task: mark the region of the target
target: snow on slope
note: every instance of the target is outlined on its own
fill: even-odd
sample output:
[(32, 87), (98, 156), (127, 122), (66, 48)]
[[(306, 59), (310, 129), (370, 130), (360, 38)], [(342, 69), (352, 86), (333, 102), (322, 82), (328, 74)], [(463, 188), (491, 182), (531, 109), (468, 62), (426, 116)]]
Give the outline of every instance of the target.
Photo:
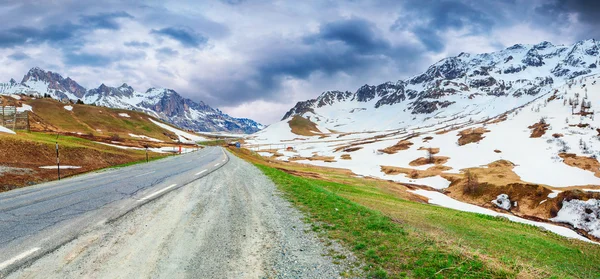
[[(449, 181), (439, 175), (414, 180), (404, 174), (386, 175), (381, 166), (387, 166), (418, 170), (427, 170), (435, 165), (410, 166), (410, 161), (427, 156), (426, 148), (439, 148), (438, 156), (448, 157), (447, 161), (439, 166), (447, 167), (446, 174), (460, 173), (467, 168), (485, 168), (487, 164), (500, 160), (506, 160), (514, 164), (513, 171), (526, 183), (559, 187), (583, 186), (592, 191), (600, 190), (599, 170), (569, 166), (561, 156), (580, 156), (594, 161), (600, 154), (600, 119), (594, 118), (594, 111), (600, 102), (600, 78), (598, 68), (600, 44), (592, 39), (569, 46), (554, 46), (548, 43), (533, 45), (519, 45), (494, 53), (474, 55), (464, 54), (443, 60), (431, 66), (425, 73), (407, 80), (373, 86), (364, 86), (355, 92), (328, 91), (315, 99), (299, 103), (286, 114), (283, 120), (270, 126), (248, 138), (246, 147), (258, 151), (272, 148), (284, 156), (273, 158), (308, 164), (348, 169), (360, 176), (368, 176), (405, 183), (425, 185), (442, 191), (450, 185)], [(332, 132), (324, 135), (302, 136), (292, 133), (288, 122), (294, 115), (299, 115)], [(481, 140), (462, 145), (458, 144), (459, 132), (472, 129), (486, 129)], [(407, 138), (414, 145), (390, 155), (380, 151)], [(545, 122), (545, 133), (532, 138), (533, 126)], [(581, 218), (555, 220), (576, 225)], [(314, 156), (333, 158), (326, 160), (307, 160)], [(592, 224), (585, 224), (592, 235)], [(580, 113), (584, 103), (590, 106)]]
[(429, 203), (439, 205), (445, 207), (463, 211), (482, 214), (492, 216), (498, 216), (507, 218), (511, 221), (535, 226), (538, 227), (542, 227), (559, 235), (565, 236), (565, 237), (577, 239), (588, 242), (595, 243), (584, 237), (583, 237), (574, 231), (564, 227), (541, 222), (537, 222), (517, 217), (513, 215), (499, 213), (494, 211), (470, 204), (458, 201), (447, 196), (439, 192), (423, 190), (415, 190), (410, 192), (429, 198)]
[(175, 128), (165, 124), (155, 121), (154, 120), (149, 118), (149, 120), (158, 126), (174, 133), (178, 136), (180, 142), (185, 143), (195, 143), (199, 141), (203, 141), (207, 140), (206, 138), (188, 133)]
[(58, 74), (35, 67), (30, 70), (18, 84), (14, 79), (7, 83), (0, 83), (0, 94), (8, 95), (23, 94), (38, 96), (49, 96), (58, 100), (69, 100), (73, 101), (80, 100), (87, 104), (93, 104), (106, 107), (141, 111), (167, 122), (183, 128), (199, 131), (217, 131), (239, 133), (253, 133), (265, 127), (252, 120), (244, 118), (235, 118), (209, 106), (201, 101), (197, 102), (184, 98), (173, 90), (162, 88), (151, 88), (144, 92), (138, 92), (126, 84), (116, 87), (110, 87), (102, 84), (97, 88), (88, 90), (69, 78), (64, 78)]
[(15, 132), (9, 129), (2, 126), (0, 126), (0, 133), (16, 134)]

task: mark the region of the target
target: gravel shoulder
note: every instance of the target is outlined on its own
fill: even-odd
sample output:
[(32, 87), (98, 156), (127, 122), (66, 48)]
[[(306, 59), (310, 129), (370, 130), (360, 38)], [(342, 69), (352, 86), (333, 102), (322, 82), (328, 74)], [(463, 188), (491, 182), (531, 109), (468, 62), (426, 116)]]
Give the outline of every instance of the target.
[[(353, 266), (354, 259), (351, 254), (328, 240), (322, 240), (310, 230), (312, 226), (303, 222), (304, 216), (279, 194), (275, 185), (254, 166), (230, 154), (230, 161), (219, 170), (153, 201), (115, 221), (83, 235), (38, 260), (31, 265), (10, 274), (9, 278), (36, 278), (42, 274), (46, 278), (250, 278), (339, 278), (342, 273)], [(331, 254), (331, 249), (347, 258), (341, 263), (327, 255)]]

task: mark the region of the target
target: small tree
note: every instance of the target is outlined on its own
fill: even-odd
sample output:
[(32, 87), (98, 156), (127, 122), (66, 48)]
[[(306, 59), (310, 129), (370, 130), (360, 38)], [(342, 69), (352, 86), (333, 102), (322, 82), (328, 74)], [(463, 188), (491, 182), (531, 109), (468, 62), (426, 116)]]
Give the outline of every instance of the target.
[(433, 164), (434, 162), (434, 155), (433, 150), (430, 146), (430, 148), (427, 148), (427, 160), (428, 164)]
[(465, 191), (463, 192), (470, 194), (474, 194), (479, 186), (478, 179), (477, 175), (469, 170), (468, 169), (465, 173), (466, 182), (465, 185)]

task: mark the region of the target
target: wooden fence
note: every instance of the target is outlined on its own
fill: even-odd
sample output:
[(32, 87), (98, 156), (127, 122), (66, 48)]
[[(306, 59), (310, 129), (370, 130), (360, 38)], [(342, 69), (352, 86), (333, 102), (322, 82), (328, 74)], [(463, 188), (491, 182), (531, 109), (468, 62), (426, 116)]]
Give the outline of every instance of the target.
[(12, 106), (0, 106), (0, 125), (13, 130), (25, 130), (28, 132), (30, 131), (29, 116), (29, 111), (18, 111), (16, 107)]

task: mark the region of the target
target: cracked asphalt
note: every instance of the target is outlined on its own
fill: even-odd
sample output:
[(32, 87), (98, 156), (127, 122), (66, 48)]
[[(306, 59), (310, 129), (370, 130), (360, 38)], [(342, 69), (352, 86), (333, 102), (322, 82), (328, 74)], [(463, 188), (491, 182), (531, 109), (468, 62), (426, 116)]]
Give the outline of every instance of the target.
[[(208, 148), (198, 152), (140, 166), (74, 178), (66, 184), (58, 183), (4, 196), (0, 194), (0, 277), (19, 278), (283, 278), (339, 278), (343, 272), (355, 269), (355, 258), (339, 245), (320, 239), (310, 229), (310, 225), (303, 222), (303, 215), (281, 196), (275, 185), (254, 166), (232, 155), (227, 156), (220, 148)], [(344, 253), (346, 260), (340, 264), (328, 255)], [(154, 195), (159, 198), (145, 200)]]

